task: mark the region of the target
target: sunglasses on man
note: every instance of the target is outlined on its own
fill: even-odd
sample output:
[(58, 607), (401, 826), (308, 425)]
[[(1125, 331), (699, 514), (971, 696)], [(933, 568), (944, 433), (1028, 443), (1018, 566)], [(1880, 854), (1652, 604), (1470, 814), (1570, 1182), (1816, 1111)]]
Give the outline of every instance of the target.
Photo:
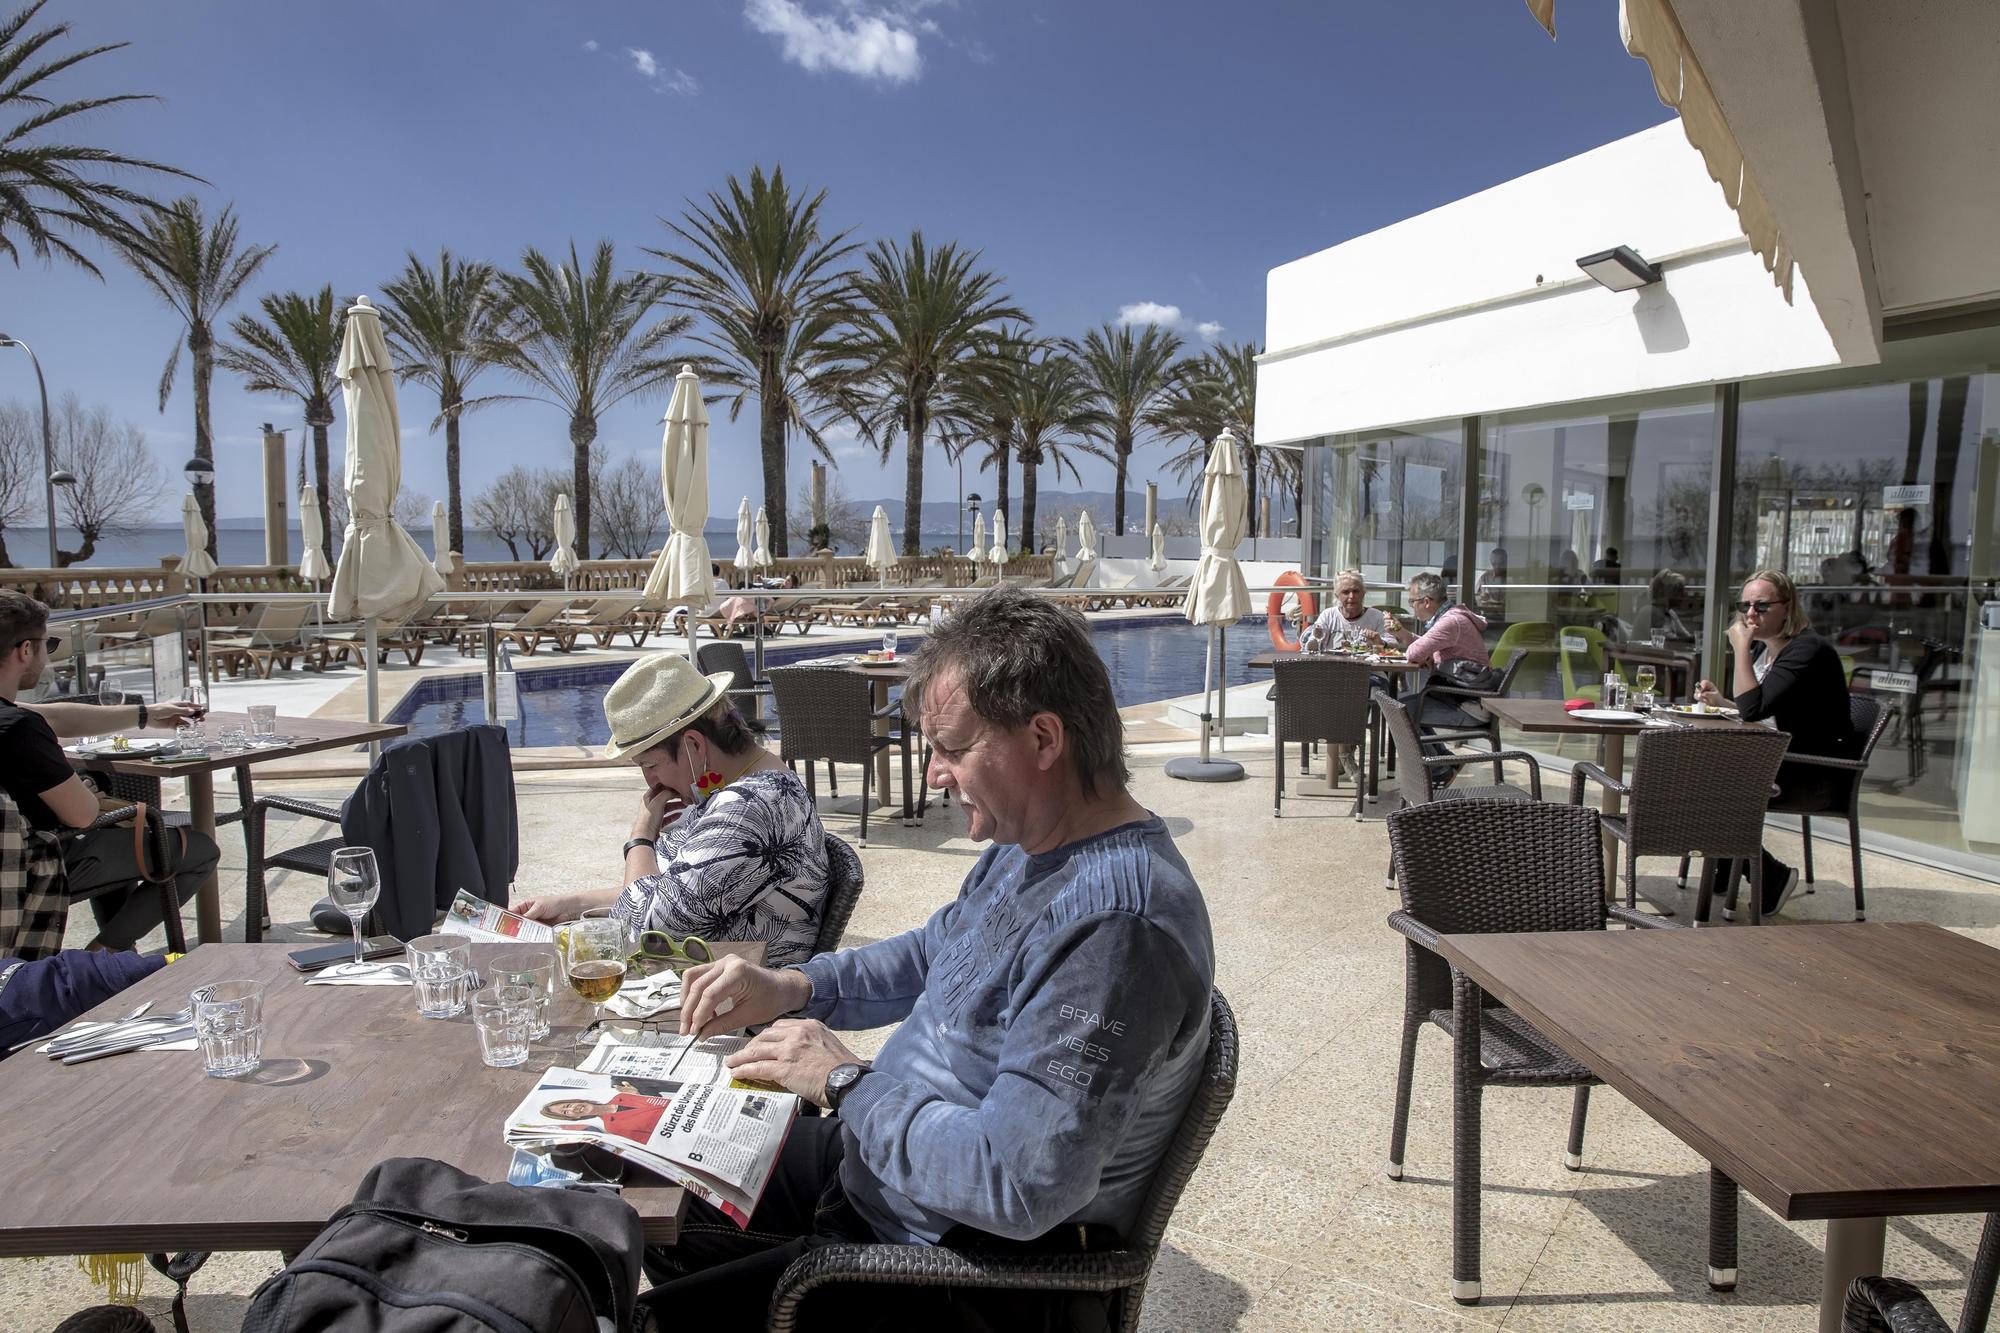
[[(62, 637), (51, 635), (43, 640), (46, 651), (51, 654), (55, 653), (63, 641)], [(29, 645), (35, 641), (33, 637), (18, 639), (8, 646), (6, 651), (11, 652), (22, 646)]]
[(1740, 614), (1754, 612), (1761, 615), (1767, 613), (1776, 607), (1786, 605), (1784, 600), (1772, 601), (1759, 600), (1755, 601), (1739, 601), (1734, 604), (1735, 610)]

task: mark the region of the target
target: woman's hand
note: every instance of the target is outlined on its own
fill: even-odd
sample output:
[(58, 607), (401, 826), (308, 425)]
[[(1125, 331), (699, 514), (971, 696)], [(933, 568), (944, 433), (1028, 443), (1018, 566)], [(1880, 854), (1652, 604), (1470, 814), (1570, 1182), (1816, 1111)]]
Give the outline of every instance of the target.
[(1726, 637), (1733, 650), (1739, 654), (1745, 651), (1754, 637), (1747, 623), (1739, 616), (1733, 618), (1726, 630)]
[(1733, 701), (1722, 693), (1712, 681), (1705, 679), (1698, 683), (1696, 694), (1700, 702), (1710, 707), (1723, 707), (1732, 706)]
[(669, 823), (683, 813), (686, 807), (680, 797), (664, 786), (649, 787), (642, 799), (642, 810), (633, 825), (632, 836), (636, 838), (654, 838)]

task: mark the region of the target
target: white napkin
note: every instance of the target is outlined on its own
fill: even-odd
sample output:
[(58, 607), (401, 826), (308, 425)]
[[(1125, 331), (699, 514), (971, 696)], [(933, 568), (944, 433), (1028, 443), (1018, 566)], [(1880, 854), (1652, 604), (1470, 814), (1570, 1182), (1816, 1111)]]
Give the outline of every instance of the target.
[[(65, 1039), (103, 1030), (118, 1025), (114, 1022), (93, 1022), (76, 1024), (51, 1037), (49, 1041), (37, 1047), (35, 1052), (47, 1055), (57, 1036)], [(195, 1038), (189, 1037), (184, 1039), (154, 1044), (137, 1049), (149, 1051), (189, 1051), (197, 1049), (198, 1043)]]
[(367, 962), (357, 963), (350, 961), (325, 968), (307, 978), (306, 985), (393, 986), (408, 986), (412, 984), (412, 977), (406, 964), (398, 962)]
[(670, 969), (650, 977), (626, 983), (603, 1007), (607, 1013), (626, 1018), (643, 1019), (680, 1007), (681, 975)]

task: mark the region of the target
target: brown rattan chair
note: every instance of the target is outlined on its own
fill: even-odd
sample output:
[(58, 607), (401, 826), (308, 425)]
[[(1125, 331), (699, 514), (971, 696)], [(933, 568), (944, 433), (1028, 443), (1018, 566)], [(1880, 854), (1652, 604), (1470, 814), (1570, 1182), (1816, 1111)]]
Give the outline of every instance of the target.
[(812, 951), (815, 956), (837, 950), (864, 886), (864, 872), (859, 856), (841, 839), (828, 833), (824, 842), (828, 866), (828, 882), (821, 904), (821, 922)]
[[(1623, 813), (1603, 816), (1604, 831), (1623, 845), (1627, 907), (1637, 906), (1637, 859), (1641, 856), (1703, 856), (1715, 862), (1748, 861), (1752, 886), (1750, 916), (1753, 924), (1761, 922), (1763, 824), (1773, 782), (1791, 741), (1788, 734), (1762, 729), (1712, 729), (1698, 725), (1643, 732), (1637, 737), (1629, 781), (1616, 781), (1594, 764), (1579, 762), (1571, 770), (1569, 802), (1581, 806), (1587, 781), (1624, 799)], [(1704, 876), (1694, 921), (1707, 924), (1714, 877)]]
[[(1850, 1286), (1843, 1306), (1842, 1333), (1953, 1333), (1919, 1289), (1907, 1281), (1885, 1277), (1859, 1277)], [(1965, 1291), (1956, 1333), (1982, 1333), (1987, 1328), (2000, 1269), (2000, 1214), (1988, 1214)]]
[(1211, 995), (1210, 1029), (1202, 1073), (1175, 1135), (1157, 1169), (1133, 1230), (1122, 1248), (1079, 1254), (996, 1254), (925, 1245), (834, 1244), (815, 1249), (791, 1263), (774, 1290), (767, 1323), (770, 1333), (792, 1333), (799, 1325), (802, 1301), (816, 1288), (837, 1283), (996, 1289), (1115, 1292), (1110, 1327), (1121, 1333), (1137, 1330), (1145, 1288), (1173, 1210), (1235, 1092), (1238, 1032), (1231, 1008), (1218, 990)]
[[(1542, 793), (1539, 762), (1527, 751), (1492, 751), (1440, 756), (1427, 754), (1412, 718), (1402, 702), (1378, 689), (1372, 697), (1380, 722), (1397, 757), (1396, 777), (1403, 802), (1408, 808), (1440, 802), (1470, 799), (1541, 801)], [(1436, 788), (1430, 783), (1431, 772), (1453, 772), (1471, 764), (1492, 764), (1494, 782), (1490, 784)], [(1508, 761), (1522, 761), (1528, 768), (1529, 787), (1526, 791), (1504, 782), (1504, 765)], [(1396, 865), (1392, 854), (1385, 886), (1393, 891), (1396, 886)]]
[[(891, 745), (901, 750), (904, 785), (903, 822), (913, 819), (911, 730), (902, 715), (900, 700), (893, 700), (878, 711), (871, 701), (872, 682), (845, 668), (798, 666), (772, 669), (770, 676), (779, 722), (780, 758), (786, 762), (803, 761), (808, 793), (816, 798), (813, 760), (857, 764), (863, 772), (859, 843), (866, 847), (875, 754)], [(876, 721), (889, 721), (893, 728), (887, 736), (874, 734)]]
[[(1277, 759), (1274, 774), (1274, 818), (1282, 816), (1285, 776), (1285, 744), (1296, 741), (1306, 751), (1314, 741), (1331, 746), (1353, 746), (1364, 753), (1367, 739), (1371, 685), (1369, 667), (1364, 663), (1331, 657), (1303, 656), (1295, 660), (1280, 660), (1274, 664), (1271, 728)], [(1356, 820), (1362, 816), (1366, 783), (1357, 783), (1353, 811)]]
[[(1500, 748), (1499, 717), (1480, 707), (1480, 700), (1507, 696), (1530, 652), (1524, 648), (1512, 652), (1500, 668), (1502, 673), (1492, 685), (1477, 688), (1456, 683), (1446, 676), (1433, 672), (1421, 689), (1406, 698), (1406, 707), (1411, 717), (1425, 729), (1425, 739), (1432, 742), (1452, 743), (1471, 740), (1485, 740), (1493, 751)], [(1459, 714), (1457, 720), (1425, 722), (1424, 717), (1428, 705), (1438, 705), (1437, 711)]]
[[(1444, 934), (1603, 930), (1612, 919), (1634, 927), (1673, 928), (1669, 922), (1605, 904), (1600, 818), (1589, 808), (1535, 802), (1472, 800), (1409, 807), (1390, 814), (1387, 824), (1404, 906), (1387, 919), (1406, 938), (1405, 1003), (1387, 1175), (1402, 1179), (1417, 1038), (1428, 1022), (1451, 1036), (1453, 1068), (1453, 1248), (1451, 1296), (1462, 1305), (1480, 1301), (1480, 1103), (1485, 1086), (1574, 1088), (1565, 1167), (1580, 1171), (1589, 1088), (1600, 1081), (1524, 1019), (1495, 1001), (1436, 952), (1437, 938)], [(1709, 1281), (1720, 1290), (1735, 1285), (1737, 1186), (1711, 1167)]]

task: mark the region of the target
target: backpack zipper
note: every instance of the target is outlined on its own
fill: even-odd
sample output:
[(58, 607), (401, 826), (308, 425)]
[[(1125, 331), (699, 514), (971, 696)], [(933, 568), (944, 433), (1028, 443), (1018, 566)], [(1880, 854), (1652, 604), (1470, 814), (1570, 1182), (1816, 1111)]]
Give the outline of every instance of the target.
[(470, 1234), (463, 1230), (440, 1226), (428, 1221), (422, 1221), (417, 1224), (421, 1231), (435, 1235), (460, 1243), (466, 1243)]

